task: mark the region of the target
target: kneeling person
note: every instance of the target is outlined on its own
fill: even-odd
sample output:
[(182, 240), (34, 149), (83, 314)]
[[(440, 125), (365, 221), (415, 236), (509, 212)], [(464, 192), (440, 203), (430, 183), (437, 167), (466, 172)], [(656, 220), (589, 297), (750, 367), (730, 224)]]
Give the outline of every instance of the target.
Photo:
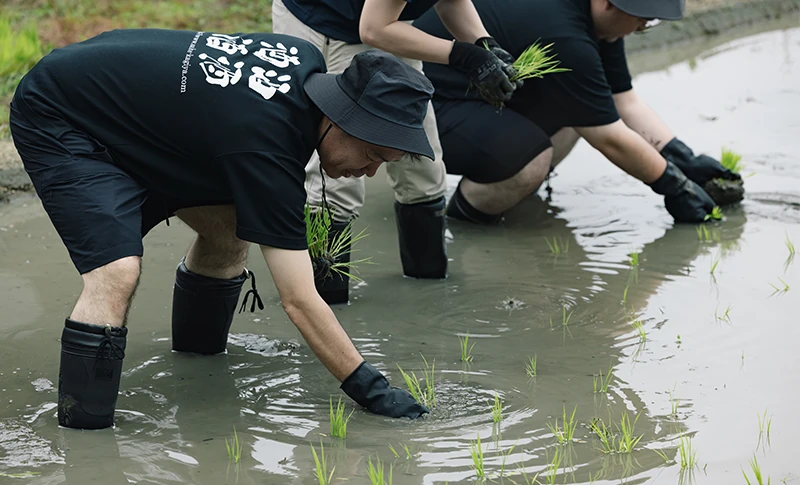
[[(425, 63), (424, 71), (434, 84), (435, 92), (433, 101), (447, 172), (464, 176), (448, 206), (448, 217), (480, 223), (491, 223), (499, 220), (504, 212), (538, 189), (549, 173), (569, 152), (580, 136), (613, 163), (664, 196), (666, 208), (677, 222), (702, 222), (715, 205), (738, 201), (742, 195), (741, 177), (705, 155), (697, 156), (684, 145), (633, 90), (624, 50), (623, 37), (637, 31), (644, 31), (654, 19), (678, 20), (683, 14), (683, 0), (555, 0), (500, 2), (492, 0), (475, 0), (476, 8), (488, 31), (500, 45), (516, 57), (532, 44), (552, 45), (550, 52), (566, 71), (546, 74), (542, 78), (528, 79), (501, 111), (481, 102), (467, 89), (468, 81), (461, 73), (447, 66)], [(733, 200), (713, 200), (701, 187), (714, 177), (737, 181), (739, 191)], [(429, 12), (415, 22), (415, 26), (435, 36), (447, 37), (447, 30), (437, 17)]]
[[(327, 74), (321, 52), (306, 41), (278, 34), (221, 34), (147, 29), (113, 31), (51, 52), (23, 78), (12, 100), (10, 124), (14, 141), (41, 201), (83, 279), (84, 288), (63, 330), (58, 405), (59, 424), (73, 428), (102, 428), (112, 426), (128, 332), (125, 321), (139, 277), (144, 234), (174, 214), (198, 233), (177, 271), (173, 299), (172, 332), (174, 350), (207, 354), (222, 353), (243, 283), (253, 274), (243, 268), (250, 242), (258, 244), (271, 272), (285, 310), (310, 347), (350, 397), (373, 412), (394, 417), (417, 417), (428, 411), (406, 392), (390, 386), (384, 376), (362, 358), (334, 315), (316, 291), (306, 242), (304, 166), (316, 148), (323, 168), (331, 178), (351, 172), (373, 176), (383, 161), (396, 161), (408, 155), (433, 157), (422, 124), (433, 88), (423, 75), (387, 54), (369, 51), (358, 55), (341, 75)], [(253, 280), (249, 295), (263, 308)]]

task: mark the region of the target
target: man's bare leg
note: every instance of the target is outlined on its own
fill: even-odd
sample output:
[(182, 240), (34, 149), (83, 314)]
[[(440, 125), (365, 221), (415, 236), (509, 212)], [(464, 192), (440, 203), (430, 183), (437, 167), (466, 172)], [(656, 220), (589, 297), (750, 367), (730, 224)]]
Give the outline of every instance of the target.
[[(247, 277), (244, 272), (244, 266), (250, 244), (237, 238), (235, 233), (236, 221), (234, 206), (206, 206), (179, 210), (176, 215), (198, 233), (184, 261), (178, 266), (173, 296), (172, 319), (172, 350), (210, 355), (224, 352), (230, 327), (243, 285)], [(260, 299), (256, 293), (252, 296), (261, 306)]]
[(130, 256), (114, 261), (82, 275), (84, 287), (69, 318), (82, 323), (102, 326), (109, 325), (116, 327), (125, 326), (131, 302), (138, 284), (141, 267), (141, 258), (137, 256)]

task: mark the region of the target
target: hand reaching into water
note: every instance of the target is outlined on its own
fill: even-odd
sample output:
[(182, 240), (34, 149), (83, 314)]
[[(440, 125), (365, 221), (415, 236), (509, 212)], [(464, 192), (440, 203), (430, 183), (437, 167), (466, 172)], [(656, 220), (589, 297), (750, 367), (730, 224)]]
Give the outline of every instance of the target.
[(364, 361), (357, 367), (355, 371), (342, 382), (341, 389), (356, 402), (373, 413), (395, 418), (406, 417), (414, 419), (430, 412), (428, 408), (420, 404), (406, 391), (391, 386), (385, 377), (370, 364)]

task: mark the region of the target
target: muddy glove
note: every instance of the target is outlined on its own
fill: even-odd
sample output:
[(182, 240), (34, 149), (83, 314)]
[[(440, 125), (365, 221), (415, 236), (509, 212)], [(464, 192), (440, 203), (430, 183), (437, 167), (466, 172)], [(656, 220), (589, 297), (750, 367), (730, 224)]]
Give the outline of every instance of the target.
[[(507, 65), (504, 67), (504, 71), (508, 76), (511, 80), (517, 73), (516, 69), (513, 66), (515, 60), (513, 56), (499, 45), (493, 37), (489, 36), (478, 39), (474, 44), (480, 47), (487, 48), (497, 57)], [(512, 81), (516, 89), (522, 88), (523, 80), (515, 80), (517, 81)]]
[(665, 145), (660, 152), (665, 159), (673, 163), (691, 180), (705, 188), (718, 205), (725, 205), (741, 201), (744, 195), (743, 181), (740, 175), (729, 170), (712, 157), (705, 155), (695, 155), (689, 147), (676, 137)]
[(486, 101), (494, 106), (498, 106), (510, 99), (516, 85), (511, 82), (507, 71), (510, 67), (489, 50), (484, 47), (465, 42), (455, 41), (449, 56), (449, 64), (465, 73), (469, 77), (471, 84)]
[(341, 388), (350, 398), (373, 413), (394, 418), (402, 417), (417, 418), (430, 411), (419, 403), (406, 391), (394, 387), (390, 387), (389, 383), (383, 375), (365, 360), (357, 367), (355, 371), (342, 382)]
[(672, 162), (667, 161), (667, 167), (664, 173), (654, 182), (649, 184), (653, 191), (664, 196), (666, 208), (676, 222), (704, 222), (706, 215), (710, 214), (716, 205), (713, 199), (697, 184), (691, 180)]

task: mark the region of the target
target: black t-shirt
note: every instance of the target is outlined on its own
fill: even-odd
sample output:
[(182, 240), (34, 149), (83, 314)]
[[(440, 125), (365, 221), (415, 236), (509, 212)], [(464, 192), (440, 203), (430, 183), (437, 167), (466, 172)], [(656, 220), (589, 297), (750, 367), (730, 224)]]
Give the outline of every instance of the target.
[[(351, 44), (361, 44), (359, 33), (359, 23), (365, 0), (284, 0), (284, 4), (292, 14), (312, 29), (326, 36)], [(405, 21), (417, 19), (439, 0), (406, 0), (407, 5), (402, 12), (399, 19)]]
[(303, 83), (312, 74), (327, 70), (321, 52), (307, 41), (278, 34), (220, 34), (204, 32), (144, 29), (108, 31), (94, 38), (53, 51), (24, 78), (18, 92), (35, 113), (61, 118), (107, 147), (116, 164), (152, 192), (180, 201), (235, 204), (238, 238), (256, 243), (288, 249), (306, 249), (306, 240), (303, 210), (306, 198), (304, 168), (316, 146), (322, 114), (305, 93)]
[[(527, 79), (522, 88), (516, 91), (506, 107), (525, 115), (550, 135), (565, 126), (598, 126), (616, 122), (619, 118), (611, 94), (631, 90), (631, 79), (627, 66), (622, 39), (609, 43), (598, 40), (593, 31), (589, 0), (473, 0), (489, 34), (516, 58), (528, 47), (536, 42), (543, 46), (553, 43), (550, 52), (568, 72), (548, 74), (538, 79)], [(462, 73), (446, 65), (425, 63), (424, 71), (435, 87), (435, 96), (440, 99), (480, 99), (475, 90), (468, 90), (469, 79)], [(438, 37), (452, 39), (436, 14), (429, 11), (414, 23), (416, 27)]]

